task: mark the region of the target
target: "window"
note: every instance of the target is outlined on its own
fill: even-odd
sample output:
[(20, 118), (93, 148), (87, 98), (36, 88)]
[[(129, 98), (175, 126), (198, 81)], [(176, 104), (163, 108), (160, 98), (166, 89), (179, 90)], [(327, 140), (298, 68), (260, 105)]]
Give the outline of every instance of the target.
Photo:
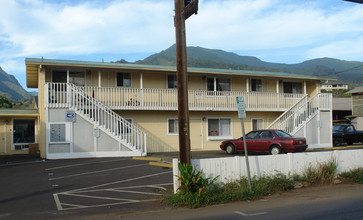
[(263, 119), (252, 119), (252, 130), (258, 130), (263, 129)]
[(72, 83), (76, 85), (77, 86), (85, 86), (85, 72), (78, 72), (72, 71), (74, 72), (69, 72), (69, 83)]
[(207, 78), (207, 91), (231, 91), (231, 81), (230, 79), (220, 78)]
[(246, 139), (256, 139), (258, 137), (259, 131), (252, 131), (250, 132), (246, 135)]
[(122, 87), (131, 87), (131, 73), (119, 72), (117, 72), (116, 77), (117, 77), (116, 81), (117, 85), (115, 86)]
[(231, 119), (208, 119), (208, 136), (213, 136), (222, 137), (231, 136)]
[(64, 123), (60, 123), (56, 124), (50, 124), (50, 142), (55, 143), (59, 143), (66, 142), (67, 138), (66, 137), (66, 124)]
[(286, 82), (284, 82), (283, 85), (283, 89), (284, 93), (301, 94), (302, 94), (302, 83)]
[(287, 133), (280, 130), (276, 130), (275, 133), (278, 137), (280, 137), (285, 138), (283, 137), (287, 138), (292, 137), (291, 135)]
[(63, 83), (67, 83), (67, 71), (52, 71), (52, 82)]
[(251, 91), (260, 92), (262, 92), (262, 80), (260, 79), (252, 79), (251, 82)]
[(33, 119), (14, 119), (13, 122), (13, 141), (15, 150), (18, 150), (27, 149), (29, 143), (35, 143), (35, 120)]
[(168, 134), (171, 135), (177, 135), (178, 133), (178, 119), (168, 119)]
[(177, 88), (177, 79), (176, 75), (168, 75), (168, 82), (167, 87), (168, 89), (172, 89)]
[(259, 139), (273, 139), (274, 137), (272, 133), (270, 132), (272, 131), (262, 131), (259, 135)]
[[(69, 74), (69, 83), (72, 83), (76, 85), (77, 86), (85, 86), (85, 72), (75, 71), (70, 71)], [(67, 71), (61, 70), (54, 70), (56, 71), (52, 71), (52, 82), (63, 83), (67, 83)]]

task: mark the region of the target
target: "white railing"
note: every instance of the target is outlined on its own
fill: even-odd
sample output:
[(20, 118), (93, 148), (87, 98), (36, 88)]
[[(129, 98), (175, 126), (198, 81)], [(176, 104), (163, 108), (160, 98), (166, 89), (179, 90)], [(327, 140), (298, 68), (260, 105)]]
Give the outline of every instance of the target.
[[(189, 110), (200, 111), (236, 111), (236, 97), (245, 97), (246, 110), (250, 111), (254, 110), (271, 111), (285, 111), (301, 99), (305, 95), (301, 94), (269, 93), (265, 92), (248, 92), (236, 91), (214, 92), (198, 90), (188, 90)], [(83, 87), (85, 94), (89, 97), (93, 97), (112, 109), (121, 110), (126, 110), (130, 109), (137, 110), (177, 110), (178, 98), (176, 89), (149, 89), (106, 87)], [(55, 91), (49, 91), (51, 99), (49, 101), (52, 107), (63, 107), (67, 102), (65, 95), (66, 84), (55, 83), (51, 83)]]
[(279, 117), (266, 128), (269, 129), (278, 129), (283, 130), (293, 135), (302, 126), (311, 118), (317, 114), (319, 110), (323, 109), (326, 110), (331, 109), (332, 101), (331, 94), (317, 94), (308, 100), (307, 101), (305, 96), (304, 98), (293, 106)]
[(56, 83), (50, 83), (45, 86), (49, 90), (48, 97), (49, 102), (46, 106), (51, 107), (64, 107), (73, 109), (86, 118), (91, 122), (106, 132), (110, 134), (123, 145), (130, 148), (132, 150), (137, 150), (146, 153), (146, 135), (142, 130), (126, 120), (106, 106), (92, 97), (85, 94), (83, 87), (78, 87), (72, 84)]

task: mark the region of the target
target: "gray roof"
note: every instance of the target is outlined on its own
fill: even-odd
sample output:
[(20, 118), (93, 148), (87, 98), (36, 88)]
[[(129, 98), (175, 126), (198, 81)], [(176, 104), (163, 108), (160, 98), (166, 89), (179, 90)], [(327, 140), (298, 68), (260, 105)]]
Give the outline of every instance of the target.
[[(103, 62), (87, 61), (67, 60), (36, 58), (26, 58), (25, 61), (27, 64), (60, 65), (65, 65), (83, 67), (93, 67), (98, 68), (102, 67), (107, 68), (120, 68), (139, 69), (155, 71), (163, 71), (176, 72), (176, 66), (168, 66), (152, 65), (123, 63)], [(308, 75), (296, 74), (281, 72), (256, 71), (246, 70), (219, 69), (208, 68), (204, 68), (188, 67), (188, 73), (198, 73), (221, 74), (235, 75), (256, 76), (264, 76), (284, 78), (298, 78), (302, 79), (325, 80), (336, 80), (323, 77), (314, 76)]]
[(357, 87), (347, 92), (348, 94), (359, 93), (363, 93), (363, 87)]

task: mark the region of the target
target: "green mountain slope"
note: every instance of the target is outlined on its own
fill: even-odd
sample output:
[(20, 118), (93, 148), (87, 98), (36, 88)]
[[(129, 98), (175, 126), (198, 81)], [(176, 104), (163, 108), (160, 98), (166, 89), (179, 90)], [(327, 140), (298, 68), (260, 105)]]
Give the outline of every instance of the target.
[(6, 97), (10, 100), (30, 99), (31, 95), (22, 87), (13, 75), (11, 75), (7, 74), (0, 66), (0, 95), (2, 95)]
[[(363, 62), (353, 61), (347, 61), (330, 58), (322, 58), (309, 60), (296, 64), (288, 64), (265, 62), (255, 57), (249, 56), (241, 56), (234, 53), (228, 52), (222, 50), (210, 49), (199, 47), (187, 47), (188, 66), (195, 67), (222, 68), (228, 69), (251, 70), (276, 71), (310, 75), (334, 78), (344, 82), (359, 82), (363, 83)], [(136, 63), (154, 65), (176, 65), (176, 47), (173, 45), (167, 49), (160, 52), (161, 53), (154, 54), (142, 60), (136, 61)]]

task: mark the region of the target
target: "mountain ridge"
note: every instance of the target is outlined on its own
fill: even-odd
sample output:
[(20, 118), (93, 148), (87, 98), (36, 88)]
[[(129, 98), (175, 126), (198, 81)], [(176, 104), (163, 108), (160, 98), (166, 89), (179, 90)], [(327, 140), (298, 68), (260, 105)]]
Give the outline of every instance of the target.
[(0, 95), (7, 97), (10, 101), (11, 100), (30, 99), (32, 97), (20, 84), (14, 76), (9, 74), (6, 72), (0, 67)]
[[(267, 62), (253, 56), (242, 56), (232, 52), (229, 52), (218, 49), (210, 49), (197, 46), (198, 47), (187, 47), (187, 52), (188, 66), (193, 67), (200, 67), (243, 70), (252, 70), (278, 72), (283, 72), (316, 76), (324, 76), (334, 78), (340, 81), (347, 82), (356, 82), (363, 83), (363, 62), (357, 61), (348, 61), (327, 57), (308, 60), (294, 64), (290, 64)], [(139, 60), (135, 62), (128, 62), (124, 60), (116, 61), (117, 62), (122, 62), (153, 65), (164, 65), (168, 66), (172, 65), (176, 65), (176, 48), (175, 44), (170, 47), (158, 53), (149, 56), (142, 60)]]

